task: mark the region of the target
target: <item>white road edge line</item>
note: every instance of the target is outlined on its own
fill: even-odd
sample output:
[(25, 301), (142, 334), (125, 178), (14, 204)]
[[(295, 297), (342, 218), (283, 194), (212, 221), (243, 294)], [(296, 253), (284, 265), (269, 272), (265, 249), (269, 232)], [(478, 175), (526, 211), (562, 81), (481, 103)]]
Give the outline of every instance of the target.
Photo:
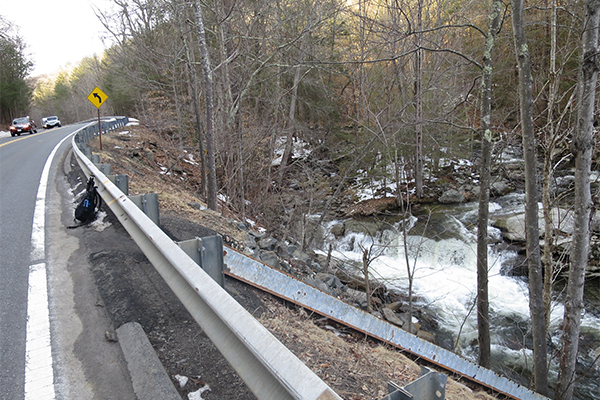
[(36, 198), (33, 220), (31, 239), (31, 264), (29, 268), (28, 285), (26, 342), (25, 347), (25, 371), (24, 394), (25, 400), (55, 400), (55, 391), (49, 313), (49, 307), (46, 264), (45, 259), (45, 216), (46, 194), (49, 177), (50, 167), (58, 149), (72, 134), (70, 134), (61, 140), (54, 148), (50, 154), (43, 168)]

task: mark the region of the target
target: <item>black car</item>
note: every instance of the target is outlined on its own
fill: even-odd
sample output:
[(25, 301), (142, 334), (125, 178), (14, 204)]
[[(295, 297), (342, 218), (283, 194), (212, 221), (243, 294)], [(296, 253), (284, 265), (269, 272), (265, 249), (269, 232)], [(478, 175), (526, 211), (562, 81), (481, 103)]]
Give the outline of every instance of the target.
[(11, 136), (19, 136), (21, 133), (28, 132), (31, 134), (33, 133), (37, 133), (37, 127), (34, 121), (27, 117), (22, 117), (20, 118), (16, 118), (12, 121), (12, 125), (9, 127)]

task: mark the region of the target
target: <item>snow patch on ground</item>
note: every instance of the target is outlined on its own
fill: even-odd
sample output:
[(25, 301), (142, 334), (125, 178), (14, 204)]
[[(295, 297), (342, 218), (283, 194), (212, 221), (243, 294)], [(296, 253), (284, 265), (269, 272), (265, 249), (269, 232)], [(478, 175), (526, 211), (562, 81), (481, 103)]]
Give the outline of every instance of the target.
[(177, 374), (173, 377), (178, 381), (180, 388), (182, 388), (186, 385), (189, 380), (189, 378), (185, 376), (182, 376)]
[[(303, 141), (298, 139), (294, 139), (293, 152), (292, 157), (297, 158), (303, 158), (309, 155), (311, 152), (309, 144)], [(275, 166), (280, 165), (282, 160), (285, 148), (285, 144), (287, 140), (287, 136), (283, 136), (278, 138), (275, 145), (275, 149), (274, 154), (275, 158), (270, 165)]]
[(199, 389), (198, 391), (194, 392), (188, 393), (188, 399), (191, 400), (202, 400), (202, 394), (207, 391), (209, 391), (211, 390), (209, 385), (207, 383), (206, 385)]
[(103, 211), (99, 211), (95, 220), (89, 224), (92, 228), (93, 227), (96, 231), (101, 232), (112, 225), (111, 224), (103, 220), (107, 217), (107, 213)]

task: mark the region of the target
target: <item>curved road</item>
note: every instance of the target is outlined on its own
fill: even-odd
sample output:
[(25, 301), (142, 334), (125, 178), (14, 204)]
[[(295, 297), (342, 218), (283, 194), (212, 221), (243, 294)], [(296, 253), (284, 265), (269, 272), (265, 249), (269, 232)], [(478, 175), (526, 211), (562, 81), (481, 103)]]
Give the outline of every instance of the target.
[[(39, 399), (56, 399), (135, 398), (118, 345), (107, 349), (105, 340), (90, 336), (80, 320), (96, 314), (95, 323), (101, 332), (112, 329), (109, 319), (100, 311), (93, 309), (95, 299), (94, 289), (85, 273), (87, 269), (75, 270), (71, 266), (75, 263), (86, 264), (85, 251), (80, 249), (76, 230), (67, 230), (64, 222), (72, 218), (73, 195), (69, 191), (64, 172), (69, 166), (70, 135), (84, 124), (78, 124), (50, 130), (39, 129), (37, 134), (14, 137), (0, 133), (0, 400)], [(75, 293), (83, 288), (88, 292), (92, 308), (85, 311), (85, 305), (75, 304)]]

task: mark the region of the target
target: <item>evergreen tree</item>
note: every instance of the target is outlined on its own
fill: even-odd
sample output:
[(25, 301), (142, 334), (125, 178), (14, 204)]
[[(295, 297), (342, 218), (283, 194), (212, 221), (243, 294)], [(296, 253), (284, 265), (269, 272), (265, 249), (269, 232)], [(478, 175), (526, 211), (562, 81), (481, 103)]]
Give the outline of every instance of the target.
[(4, 124), (9, 123), (12, 118), (27, 111), (30, 102), (32, 91), (25, 79), (33, 66), (32, 62), (28, 61), (25, 55), (25, 46), (22, 40), (18, 35), (13, 33), (13, 26), (0, 16), (0, 122)]

